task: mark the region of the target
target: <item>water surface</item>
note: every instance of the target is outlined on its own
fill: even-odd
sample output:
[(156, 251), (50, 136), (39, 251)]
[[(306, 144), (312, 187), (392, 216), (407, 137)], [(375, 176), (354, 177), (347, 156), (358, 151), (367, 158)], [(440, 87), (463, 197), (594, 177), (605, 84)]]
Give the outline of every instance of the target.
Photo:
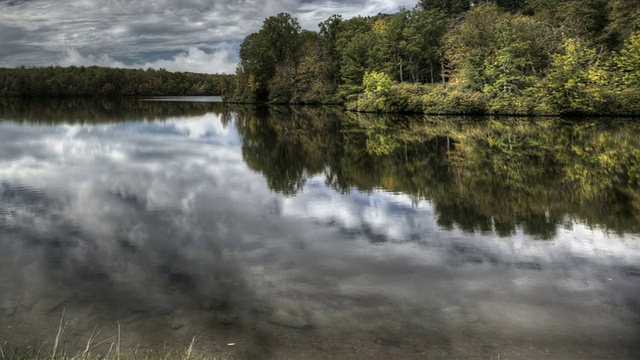
[(217, 103), (81, 100), (2, 101), (0, 105), (0, 340), (4, 348), (25, 348), (53, 341), (64, 311), (64, 346), (71, 351), (83, 350), (89, 338), (110, 343), (120, 327), (123, 348), (182, 348), (195, 336), (203, 350), (250, 359), (376, 358), (631, 359), (640, 357), (640, 136), (637, 125), (624, 119), (570, 122), (558, 119), (419, 117), (346, 114), (336, 108), (280, 108), (230, 107)]

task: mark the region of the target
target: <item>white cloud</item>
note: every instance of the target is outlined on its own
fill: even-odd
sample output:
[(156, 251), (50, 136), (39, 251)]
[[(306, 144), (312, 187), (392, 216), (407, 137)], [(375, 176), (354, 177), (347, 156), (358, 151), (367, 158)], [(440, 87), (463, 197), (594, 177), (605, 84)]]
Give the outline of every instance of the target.
[(116, 67), (127, 67), (124, 63), (117, 61), (108, 55), (107, 54), (103, 54), (99, 56), (89, 55), (85, 56), (81, 54), (75, 49), (66, 49), (62, 55), (61, 53), (61, 59), (57, 63), (58, 65), (65, 66), (88, 66), (95, 65), (99, 66)]
[(67, 49), (60, 57), (57, 64), (63, 66), (89, 66), (94, 65), (110, 67), (129, 68), (153, 68), (158, 69), (163, 68), (170, 71), (190, 71), (204, 73), (225, 73), (230, 74), (234, 73), (237, 63), (237, 55), (234, 47), (230, 44), (222, 44), (213, 50), (207, 51), (192, 47), (183, 52), (181, 52), (168, 59), (161, 59), (152, 61), (128, 63), (116, 60), (107, 54), (95, 55), (84, 55), (75, 49)]

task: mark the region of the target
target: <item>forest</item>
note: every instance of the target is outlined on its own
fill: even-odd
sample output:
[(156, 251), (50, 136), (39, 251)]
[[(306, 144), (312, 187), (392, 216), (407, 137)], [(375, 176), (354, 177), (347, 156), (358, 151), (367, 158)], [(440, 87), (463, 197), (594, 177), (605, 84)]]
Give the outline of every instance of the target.
[(170, 72), (163, 69), (124, 69), (93, 66), (87, 67), (57, 67), (18, 68), (0, 68), (0, 97), (96, 97), (157, 96), (200, 95), (221, 95), (228, 88), (233, 75), (206, 74), (181, 72)]
[(247, 36), (240, 46), (240, 61), (235, 78), (227, 92), (226, 101), (244, 103), (344, 104), (350, 110), (365, 112), (405, 112), (433, 114), (603, 115), (640, 115), (640, 0), (420, 0), (413, 9), (401, 9), (396, 13), (346, 19), (335, 14), (319, 24), (319, 31), (302, 30), (297, 19), (284, 12), (265, 19), (260, 30)]

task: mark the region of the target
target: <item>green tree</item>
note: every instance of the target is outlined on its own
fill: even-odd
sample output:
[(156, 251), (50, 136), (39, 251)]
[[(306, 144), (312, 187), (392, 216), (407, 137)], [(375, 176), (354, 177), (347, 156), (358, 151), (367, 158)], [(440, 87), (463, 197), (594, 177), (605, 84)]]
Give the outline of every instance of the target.
[(336, 40), (336, 50), (340, 57), (340, 83), (350, 86), (358, 86), (362, 84), (362, 77), (372, 61), (369, 56), (375, 43), (375, 39), (371, 29), (371, 23), (364, 18), (360, 17), (356, 17), (351, 19), (343, 21), (339, 24)]
[(361, 85), (364, 73), (369, 69), (372, 64), (371, 51), (374, 48), (375, 42), (374, 34), (370, 32), (355, 35), (344, 47), (342, 51), (341, 78), (343, 83), (347, 85)]
[(309, 31), (309, 39), (305, 41), (301, 50), (302, 55), (296, 70), (295, 88), (297, 89), (297, 96), (294, 102), (313, 103), (332, 102), (331, 98), (335, 92), (337, 85), (334, 78), (334, 64), (330, 49), (322, 45), (322, 40), (321, 36)]
[(550, 60), (547, 49), (554, 40), (545, 32), (544, 25), (524, 15), (516, 15), (500, 11), (495, 4), (479, 5), (466, 13), (464, 19), (446, 35), (447, 49), (447, 57), (454, 70), (455, 79), (469, 89), (493, 93), (519, 91), (532, 85), (536, 78), (549, 64)]
[(607, 70), (607, 65), (602, 54), (589, 47), (582, 41), (569, 37), (563, 44), (561, 52), (553, 55), (553, 62), (544, 80), (541, 84), (545, 98), (546, 103), (559, 113), (593, 113), (600, 109), (605, 100), (603, 96), (610, 82), (610, 75)]
[(403, 31), (403, 40), (400, 44), (404, 62), (405, 62), (404, 71), (408, 72), (411, 82), (429, 82), (433, 83), (440, 80), (442, 71), (441, 67), (443, 60), (443, 47), (442, 40), (444, 35), (450, 24), (450, 20), (445, 15), (445, 13), (439, 10), (426, 10), (418, 7), (410, 13), (406, 26)]
[(610, 49), (619, 50), (627, 38), (636, 31), (640, 30), (640, 0), (609, 0), (607, 5), (608, 19), (608, 23), (605, 28), (603, 38), (608, 45)]
[[(259, 101), (269, 100), (269, 89), (281, 89), (283, 84), (290, 84), (293, 78), (294, 69), (299, 59), (299, 50), (301, 46), (301, 29), (297, 20), (287, 13), (281, 13), (264, 20), (262, 28), (259, 32), (248, 35), (240, 46), (240, 71), (241, 75), (237, 84), (236, 95), (241, 98), (246, 97), (247, 88), (253, 93), (252, 97)], [(287, 94), (275, 94), (274, 97), (281, 99), (287, 98)], [(277, 76), (275, 84), (270, 84), (272, 79)]]
[(338, 47), (338, 38), (343, 20), (341, 15), (332, 15), (326, 20), (322, 22), (318, 25), (320, 29), (320, 36), (319, 40), (323, 49), (323, 53), (327, 55), (330, 63), (327, 75), (327, 81), (331, 82), (336, 89), (340, 82), (340, 53)]
[(625, 43), (623, 48), (619, 53), (615, 55), (614, 60), (617, 66), (617, 70), (622, 74), (622, 82), (625, 87), (630, 87), (640, 89), (640, 30), (631, 35)]
[(549, 65), (550, 60), (545, 48), (552, 39), (545, 38), (545, 31), (540, 31), (542, 24), (528, 17), (521, 15), (507, 15), (495, 24), (496, 37), (495, 50), (484, 62), (486, 77), (483, 92), (495, 95), (502, 93), (519, 93), (535, 84), (537, 78)]
[(566, 37), (581, 38), (589, 41), (593, 44), (603, 45), (602, 36), (608, 23), (608, 15), (607, 0), (532, 0), (530, 5), (534, 10), (534, 17), (540, 22), (549, 24), (557, 31), (563, 33)]

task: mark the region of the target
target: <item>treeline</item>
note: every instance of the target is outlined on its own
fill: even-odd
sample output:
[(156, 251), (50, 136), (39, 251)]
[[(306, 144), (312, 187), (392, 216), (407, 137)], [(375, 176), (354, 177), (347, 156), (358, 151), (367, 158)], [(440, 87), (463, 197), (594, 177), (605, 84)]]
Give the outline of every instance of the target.
[(296, 19), (285, 13), (265, 19), (261, 30), (246, 37), (240, 48), (240, 65), (226, 100), (234, 102), (307, 103), (345, 103), (351, 110), (381, 112), (411, 112), (437, 114), (482, 113), (519, 114), (640, 114), (640, 0), (500, 0), (488, 1), (440, 0), (420, 0), (413, 10), (402, 9), (396, 13), (346, 19), (336, 14), (319, 24), (319, 32), (302, 30)]
[(191, 95), (222, 95), (228, 88), (233, 75), (206, 74), (182, 72), (170, 72), (163, 69), (124, 69), (93, 66), (87, 67), (81, 66), (61, 67), (12, 68), (0, 68), (0, 97), (28, 97), (99, 96), (106, 97), (129, 96), (168, 96)]

